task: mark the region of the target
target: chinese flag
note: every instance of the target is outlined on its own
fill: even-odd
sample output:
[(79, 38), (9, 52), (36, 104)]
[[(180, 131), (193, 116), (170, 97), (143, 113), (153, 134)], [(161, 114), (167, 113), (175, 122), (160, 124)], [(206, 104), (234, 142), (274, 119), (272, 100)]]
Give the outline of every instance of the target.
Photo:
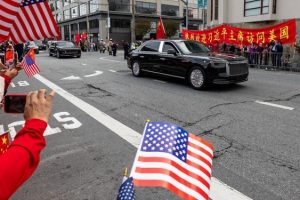
[(163, 23), (162, 18), (160, 17), (157, 28), (156, 39), (164, 39), (165, 37), (165, 31)]
[(6, 152), (9, 146), (9, 143), (8, 132), (5, 133), (1, 135), (0, 136), (0, 155), (1, 155)]

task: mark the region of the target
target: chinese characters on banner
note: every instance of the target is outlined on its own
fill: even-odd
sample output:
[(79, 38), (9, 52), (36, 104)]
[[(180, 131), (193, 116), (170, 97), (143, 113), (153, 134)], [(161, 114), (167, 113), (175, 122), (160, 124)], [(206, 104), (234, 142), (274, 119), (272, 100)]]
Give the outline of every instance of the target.
[(296, 21), (295, 19), (273, 26), (264, 28), (256, 29), (249, 29), (239, 28), (227, 25), (222, 25), (208, 30), (200, 31), (182, 30), (182, 39), (193, 40), (209, 45), (212, 45), (224, 43), (242, 45), (249, 45), (253, 43), (260, 44), (258, 43), (266, 44), (272, 41), (280, 41), (284, 44), (295, 43), (296, 39)]

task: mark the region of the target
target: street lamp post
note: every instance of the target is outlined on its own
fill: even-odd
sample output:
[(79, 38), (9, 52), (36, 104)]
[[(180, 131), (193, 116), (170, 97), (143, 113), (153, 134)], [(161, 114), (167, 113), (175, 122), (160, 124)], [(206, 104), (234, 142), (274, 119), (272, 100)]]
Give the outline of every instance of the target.
[(107, 38), (109, 41), (110, 37), (110, 28), (111, 24), (110, 19), (110, 11), (109, 4), (109, 0), (108, 0), (108, 4), (107, 19), (107, 30), (108, 28), (107, 33)]
[(135, 42), (136, 37), (135, 32), (135, 0), (132, 0), (132, 14), (131, 29), (131, 41), (132, 43)]

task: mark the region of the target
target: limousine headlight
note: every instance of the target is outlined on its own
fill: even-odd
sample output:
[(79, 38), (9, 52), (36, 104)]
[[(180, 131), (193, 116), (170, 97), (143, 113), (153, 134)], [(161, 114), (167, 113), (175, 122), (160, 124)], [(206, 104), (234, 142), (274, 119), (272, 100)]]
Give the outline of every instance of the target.
[(217, 62), (211, 61), (211, 66), (214, 68), (219, 68), (217, 69), (222, 68), (226, 68), (227, 64), (227, 62)]

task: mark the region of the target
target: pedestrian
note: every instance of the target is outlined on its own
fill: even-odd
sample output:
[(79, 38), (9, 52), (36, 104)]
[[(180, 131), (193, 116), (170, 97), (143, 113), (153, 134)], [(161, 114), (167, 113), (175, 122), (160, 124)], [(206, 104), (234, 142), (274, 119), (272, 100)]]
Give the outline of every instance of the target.
[(30, 178), (39, 165), (41, 151), (45, 148), (46, 144), (45, 139), (43, 134), (47, 127), (52, 108), (52, 104), (54, 93), (53, 91), (46, 97), (46, 90), (40, 90), (37, 92), (31, 92), (27, 94), (24, 115), (25, 125), (17, 134), (7, 151), (0, 156), (0, 199), (2, 200), (10, 198), (15, 192), (26, 180)]
[(263, 45), (261, 42), (258, 46), (256, 52), (257, 50), (257, 63), (258, 65), (262, 65), (263, 55), (262, 56), (263, 49), (264, 51)]
[(16, 44), (15, 47), (14, 46), (16, 53), (17, 51), (18, 58), (18, 62), (21, 62), (23, 58), (24, 48), (24, 44), (22, 43), (20, 44)]
[(276, 62), (277, 58), (276, 59), (277, 55), (276, 56), (277, 52), (277, 40), (276, 42), (272, 41), (270, 47), (271, 51), (272, 65), (274, 68), (276, 66)]
[(110, 56), (111, 54), (112, 56), (112, 46), (113, 44), (112, 39), (110, 39), (107, 45), (108, 51)]
[(129, 55), (130, 46), (128, 42), (126, 41), (123, 42), (124, 56), (125, 61), (127, 59)]
[(106, 45), (104, 41), (102, 40), (104, 39), (101, 39), (99, 45), (99, 49), (100, 53), (105, 53), (106, 47)]
[(282, 66), (282, 61), (283, 51), (283, 47), (281, 41), (278, 41), (276, 51), (277, 54), (276, 59), (276, 67), (277, 69)]
[(116, 42), (113, 42), (112, 46), (112, 50), (113, 56), (116, 56), (118, 45)]

